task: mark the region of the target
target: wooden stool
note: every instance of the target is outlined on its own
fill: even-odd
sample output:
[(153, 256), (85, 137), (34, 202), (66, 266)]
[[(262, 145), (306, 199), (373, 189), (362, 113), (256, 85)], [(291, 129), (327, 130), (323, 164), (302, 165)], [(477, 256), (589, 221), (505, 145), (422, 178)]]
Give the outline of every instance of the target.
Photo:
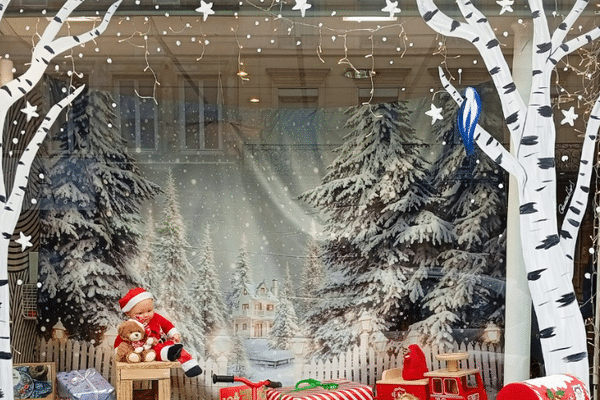
[[(157, 400), (171, 400), (170, 368), (180, 368), (181, 364), (178, 362), (171, 362), (155, 361), (150, 362), (131, 363), (119, 362), (116, 363), (116, 378), (117, 400), (133, 400), (133, 381), (140, 380), (150, 380), (158, 382), (158, 393)], [(153, 389), (155, 386), (155, 382), (153, 382)]]

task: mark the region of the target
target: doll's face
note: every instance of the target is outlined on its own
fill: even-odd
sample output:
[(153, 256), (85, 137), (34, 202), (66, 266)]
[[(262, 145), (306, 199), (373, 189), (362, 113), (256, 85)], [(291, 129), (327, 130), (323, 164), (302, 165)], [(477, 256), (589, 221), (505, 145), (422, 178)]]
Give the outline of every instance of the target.
[(153, 299), (146, 299), (133, 306), (131, 310), (126, 313), (129, 317), (137, 320), (143, 324), (147, 324), (150, 319), (154, 316), (154, 308)]

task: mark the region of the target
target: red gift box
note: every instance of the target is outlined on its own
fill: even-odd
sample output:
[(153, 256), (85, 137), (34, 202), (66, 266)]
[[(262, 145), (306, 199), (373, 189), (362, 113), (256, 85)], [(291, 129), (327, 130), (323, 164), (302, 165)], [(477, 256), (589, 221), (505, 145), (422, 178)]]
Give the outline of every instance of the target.
[(302, 389), (302, 386), (298, 387), (303, 390), (298, 390), (294, 387), (286, 387), (267, 390), (267, 400), (299, 400), (297, 399), (307, 400), (373, 400), (373, 389), (369, 386), (347, 380), (328, 380), (321, 383), (326, 384), (334, 383), (338, 385), (336, 389), (326, 389), (319, 386), (308, 389)]
[(583, 382), (574, 376), (567, 374), (557, 374), (544, 377), (508, 384), (498, 393), (497, 400), (524, 400), (555, 399), (590, 400), (589, 392)]
[(220, 389), (220, 400), (266, 400), (265, 388), (264, 386), (257, 388), (257, 399), (252, 399), (252, 390), (249, 386), (243, 385), (234, 386)]

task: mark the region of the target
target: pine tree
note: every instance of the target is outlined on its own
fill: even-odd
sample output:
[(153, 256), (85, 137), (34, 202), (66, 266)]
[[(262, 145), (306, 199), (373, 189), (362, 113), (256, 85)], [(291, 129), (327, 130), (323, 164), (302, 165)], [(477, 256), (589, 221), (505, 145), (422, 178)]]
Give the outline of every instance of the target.
[(233, 375), (246, 377), (251, 378), (248, 374), (250, 370), (250, 365), (247, 352), (245, 343), (245, 339), (240, 335), (236, 335), (233, 337), (232, 350), (228, 359), (228, 373)]
[(433, 197), (428, 182), (428, 165), (421, 155), (424, 144), (415, 137), (415, 132), (409, 123), (406, 103), (367, 104), (350, 109), (346, 126), (351, 130), (320, 186), (300, 196), (314, 207), (328, 214), (325, 229), (326, 235), (323, 260), (327, 273), (326, 281), (319, 293), (320, 303), (306, 315), (309, 333), (316, 343), (314, 347), (321, 355), (342, 353), (358, 341), (357, 321), (362, 313), (368, 310), (376, 319), (376, 329), (398, 329), (404, 322), (402, 317), (410, 315), (422, 291), (420, 282), (427, 276), (425, 272), (434, 261), (437, 254), (435, 247), (452, 239), (451, 227), (436, 217), (427, 207), (433, 207)]
[(87, 340), (97, 339), (105, 327), (116, 324), (122, 318), (117, 302), (127, 288), (139, 284), (126, 268), (132, 258), (137, 256), (140, 234), (137, 229), (140, 206), (159, 192), (159, 188), (142, 177), (132, 157), (128, 154), (116, 124), (116, 116), (111, 106), (113, 101), (109, 93), (100, 91), (87, 91), (75, 101), (69, 121), (53, 139), (58, 149), (51, 155), (46, 186), (43, 190), (41, 218), (42, 226), (40, 261), (42, 286), (40, 295), (42, 326), (51, 326), (60, 318), (72, 338)]
[[(444, 104), (443, 113), (444, 118), (435, 130), (443, 145), (443, 149), (435, 176), (436, 185), (446, 199), (447, 220), (453, 223), (456, 239), (454, 245), (440, 254), (441, 267), (439, 279), (426, 297), (424, 306), (429, 310), (429, 316), (413, 327), (423, 335), (425, 340), (448, 350), (452, 349), (454, 339), (452, 334), (454, 329), (485, 326), (493, 313), (497, 322), (501, 313), (497, 312), (504, 300), (498, 298), (497, 290), (490, 290), (494, 280), (502, 275), (503, 265), (497, 254), (505, 254), (499, 240), (505, 228), (505, 197), (502, 188), (502, 175), (496, 165), (483, 152), (467, 156), (455, 123), (458, 108), (454, 101), (443, 95)], [(481, 113), (480, 122), (483, 126), (500, 123), (490, 106), (489, 113)], [(492, 282), (486, 282), (490, 277)]]
[(156, 298), (159, 310), (164, 312), (167, 317), (172, 320), (181, 332), (184, 344), (190, 353), (197, 355), (204, 353), (204, 322), (202, 318), (202, 312), (192, 299), (188, 284), (190, 276), (194, 276), (195, 272), (187, 257), (187, 251), (189, 247), (186, 237), (185, 227), (180, 210), (174, 179), (171, 171), (169, 169), (165, 191), (165, 200), (163, 206), (163, 220), (159, 226), (156, 252), (158, 268), (162, 271), (161, 280)]
[(230, 312), (238, 306), (240, 297), (245, 291), (250, 292), (253, 286), (247, 250), (247, 240), (244, 234), (242, 236), (242, 241), (239, 252), (235, 270), (234, 270), (230, 285), (231, 289), (227, 301), (227, 305)]
[(287, 350), (291, 348), (292, 340), (299, 330), (297, 315), (293, 304), (290, 297), (293, 293), (292, 282), (289, 266), (286, 263), (284, 284), (279, 296), (279, 302), (275, 311), (275, 318), (273, 327), (269, 333), (269, 347), (276, 349)]
[(140, 239), (140, 243), (139, 245), (140, 251), (138, 256), (131, 264), (130, 269), (136, 273), (139, 274), (141, 283), (144, 288), (152, 293), (158, 293), (158, 286), (161, 280), (160, 276), (160, 272), (156, 262), (156, 258), (154, 249), (156, 242), (156, 229), (152, 212), (149, 212), (146, 218), (144, 234)]
[(316, 238), (316, 230), (314, 222), (308, 239), (306, 245), (306, 257), (303, 266), (301, 277), (301, 283), (298, 296), (301, 300), (301, 315), (303, 319), (306, 313), (316, 305), (318, 299), (317, 292), (323, 285), (325, 277), (325, 273), (323, 264), (321, 260), (321, 248), (319, 243)]
[(201, 311), (204, 331), (203, 333), (204, 337), (214, 336), (225, 327), (225, 307), (218, 281), (217, 272), (214, 259), (214, 252), (210, 229), (210, 225), (206, 224), (203, 241), (200, 255), (200, 259), (196, 273), (196, 278), (191, 286), (191, 299), (198, 307)]

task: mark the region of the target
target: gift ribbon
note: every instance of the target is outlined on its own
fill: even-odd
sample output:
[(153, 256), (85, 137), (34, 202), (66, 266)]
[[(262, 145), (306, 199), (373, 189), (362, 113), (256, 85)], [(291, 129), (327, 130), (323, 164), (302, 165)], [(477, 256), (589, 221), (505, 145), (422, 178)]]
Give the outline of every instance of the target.
[(94, 369), (90, 368), (91, 369), (87, 369), (83, 375), (78, 371), (74, 371), (75, 374), (79, 375), (79, 377), (75, 377), (71, 379), (71, 383), (75, 386), (77, 386), (82, 383), (87, 382), (93, 391), (94, 396), (96, 400), (98, 400), (98, 390), (89, 379), (89, 377), (94, 375), (96, 372)]
[[(336, 383), (323, 383), (317, 380), (313, 379), (307, 379), (299, 381), (296, 385), (293, 391), (297, 391), (306, 390), (318, 387), (321, 387), (327, 390), (332, 390), (337, 389), (339, 385)], [(299, 387), (299, 386), (304, 383), (305, 383), (309, 384), (307, 386)]]

